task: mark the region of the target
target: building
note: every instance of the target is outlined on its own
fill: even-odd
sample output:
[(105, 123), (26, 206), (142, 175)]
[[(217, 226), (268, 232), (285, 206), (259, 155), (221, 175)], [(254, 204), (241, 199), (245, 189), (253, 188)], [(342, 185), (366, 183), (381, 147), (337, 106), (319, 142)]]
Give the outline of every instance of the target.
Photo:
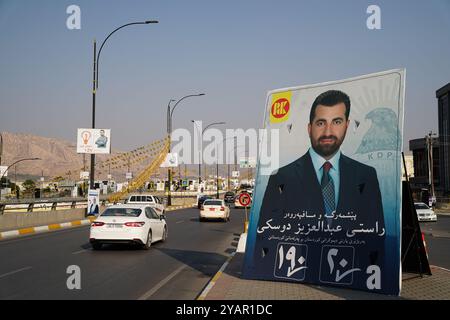
[(450, 82), (448, 84), (436, 91), (436, 96), (438, 100), (438, 121), (439, 125), (440, 149), (440, 161), (441, 165), (440, 170), (440, 178), (442, 187), (442, 191), (446, 194), (450, 194)]
[[(414, 162), (413, 155), (405, 155), (404, 157), (405, 159), (406, 171), (408, 175), (408, 180), (409, 180), (414, 177)], [(402, 164), (402, 180), (406, 180), (405, 168), (404, 168)]]
[[(413, 155), (414, 176), (410, 179), (412, 190), (420, 190), (424, 188), (428, 189), (430, 187), (429, 178), (428, 151), (426, 140), (425, 138), (409, 140), (409, 148)], [(435, 192), (442, 192), (440, 170), (440, 155), (439, 157), (440, 145), (439, 138), (432, 137), (433, 159), (433, 171)]]

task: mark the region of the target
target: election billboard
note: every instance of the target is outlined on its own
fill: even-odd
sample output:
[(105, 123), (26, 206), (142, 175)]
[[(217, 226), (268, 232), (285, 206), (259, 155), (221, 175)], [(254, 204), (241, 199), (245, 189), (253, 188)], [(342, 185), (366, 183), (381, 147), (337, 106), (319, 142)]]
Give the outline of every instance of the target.
[(397, 69), (344, 80), (273, 90), (268, 93), (265, 109), (264, 129), (279, 131), (279, 167), (267, 169), (268, 164), (257, 162), (257, 175), (246, 245), (243, 272), (244, 278), (326, 285), (394, 295), (399, 295), (401, 288), (401, 172), (405, 79), (405, 69)]
[(77, 153), (98, 154), (109, 154), (111, 151), (111, 129), (92, 129), (78, 128), (77, 133)]
[(172, 167), (178, 167), (179, 163), (178, 157), (178, 153), (167, 153), (166, 157), (162, 164), (160, 166), (161, 168)]

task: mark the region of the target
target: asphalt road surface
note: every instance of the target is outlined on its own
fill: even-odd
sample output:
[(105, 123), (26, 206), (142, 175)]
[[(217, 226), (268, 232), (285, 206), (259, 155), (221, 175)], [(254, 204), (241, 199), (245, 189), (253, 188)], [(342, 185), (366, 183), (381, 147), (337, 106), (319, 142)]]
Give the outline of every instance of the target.
[[(208, 222), (198, 222), (198, 210), (193, 208), (175, 211), (166, 213), (169, 230), (169, 237), (165, 243), (156, 243), (147, 251), (132, 246), (124, 245), (105, 246), (101, 251), (93, 251), (89, 242), (89, 227), (74, 228), (0, 242), (0, 299), (171, 299), (195, 299), (226, 260), (231, 253), (235, 251), (244, 226), (244, 210), (232, 210), (229, 222), (214, 221)], [(67, 281), (72, 274), (67, 272), (67, 268), (72, 265), (78, 266), (81, 271), (81, 290), (68, 290)]]
[(421, 231), (424, 233), (428, 251), (429, 263), (433, 265), (439, 266), (450, 270), (450, 215), (438, 215), (437, 222), (420, 222)]

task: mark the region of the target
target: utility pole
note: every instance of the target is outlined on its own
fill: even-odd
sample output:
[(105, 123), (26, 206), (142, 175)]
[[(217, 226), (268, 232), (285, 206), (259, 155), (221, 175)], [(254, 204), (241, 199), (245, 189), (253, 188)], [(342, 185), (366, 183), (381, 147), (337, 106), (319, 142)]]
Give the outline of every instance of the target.
[(217, 155), (216, 164), (216, 198), (219, 199), (219, 168), (218, 159), (219, 161), (218, 156), (218, 147), (216, 147), (216, 157)]
[(2, 163), (3, 145), (3, 137), (1, 133), (0, 134), (0, 167)]
[(426, 143), (428, 151), (428, 161), (429, 185), (431, 193), (432, 200), (433, 202), (435, 198), (434, 177), (434, 168), (433, 163), (434, 165), (433, 156), (433, 140), (432, 136), (433, 136), (437, 135), (431, 131), (430, 131), (428, 135), (424, 138), (426, 138)]
[(16, 164), (14, 167), (14, 172), (15, 170), (14, 174), (15, 178), (14, 176), (15, 183), (14, 181), (15, 185), (15, 188), (16, 198), (19, 199), (19, 195), (17, 183), (17, 175)]
[(42, 200), (43, 190), (44, 184), (44, 180), (43, 169), (41, 172), (41, 179), (40, 177), (41, 183), (40, 193), (40, 197)]

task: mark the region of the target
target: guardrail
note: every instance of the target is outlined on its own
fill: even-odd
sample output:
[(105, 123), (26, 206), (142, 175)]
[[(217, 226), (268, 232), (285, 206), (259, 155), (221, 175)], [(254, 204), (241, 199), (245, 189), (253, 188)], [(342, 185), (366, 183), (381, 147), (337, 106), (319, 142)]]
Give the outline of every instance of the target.
[[(87, 208), (87, 198), (51, 198), (49, 199), (37, 199), (30, 202), (30, 199), (14, 200), (8, 200), (0, 202), (0, 215), (2, 215), (6, 212), (26, 212), (49, 211), (82, 208)], [(179, 198), (194, 198), (197, 196), (197, 192), (183, 191), (171, 191), (172, 197)], [(103, 206), (110, 204), (107, 199), (107, 195), (102, 195), (100, 198), (100, 205)], [(166, 203), (166, 195), (162, 192), (154, 192), (153, 195), (163, 198), (164, 203)], [(215, 195), (217, 191), (207, 191), (202, 194)], [(218, 193), (221, 195), (226, 191), (221, 191)], [(125, 202), (126, 199), (121, 199), (121, 203)]]
[(35, 203), (9, 204), (4, 203), (0, 204), (0, 215), (3, 215), (6, 211), (15, 212), (26, 212), (47, 211), (51, 211), (71, 209), (82, 208), (87, 208), (87, 201), (85, 200), (83, 201), (70, 201), (58, 202), (54, 201), (42, 203)]

